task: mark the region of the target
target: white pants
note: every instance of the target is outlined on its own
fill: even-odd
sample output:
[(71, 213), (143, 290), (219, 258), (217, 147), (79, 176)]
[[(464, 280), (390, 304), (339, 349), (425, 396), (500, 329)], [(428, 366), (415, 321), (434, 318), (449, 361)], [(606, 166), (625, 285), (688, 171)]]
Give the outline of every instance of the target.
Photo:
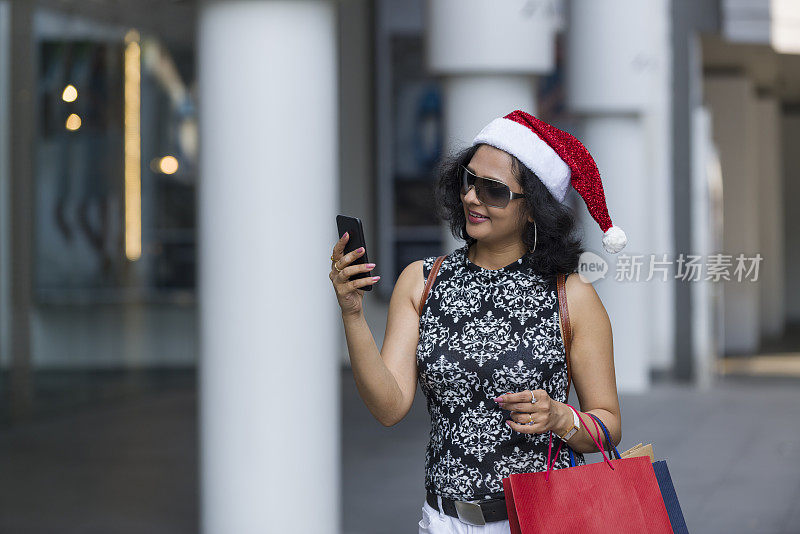
[[(510, 534), (510, 525), (508, 520), (489, 522), (482, 526), (478, 526), (465, 523), (456, 517), (452, 517), (439, 510), (430, 506), (426, 500), (423, 504), (422, 511), (422, 518), (419, 524), (419, 534)], [(441, 510), (441, 502), (439, 502), (439, 507)]]

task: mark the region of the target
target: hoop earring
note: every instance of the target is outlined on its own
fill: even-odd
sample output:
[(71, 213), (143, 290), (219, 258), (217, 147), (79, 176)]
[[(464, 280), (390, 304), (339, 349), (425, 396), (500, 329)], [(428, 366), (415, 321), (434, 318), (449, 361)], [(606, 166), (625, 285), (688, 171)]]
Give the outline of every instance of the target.
[(535, 238), (534, 246), (532, 250), (530, 251), (531, 255), (535, 250), (538, 240), (538, 231), (535, 220), (534, 219)]

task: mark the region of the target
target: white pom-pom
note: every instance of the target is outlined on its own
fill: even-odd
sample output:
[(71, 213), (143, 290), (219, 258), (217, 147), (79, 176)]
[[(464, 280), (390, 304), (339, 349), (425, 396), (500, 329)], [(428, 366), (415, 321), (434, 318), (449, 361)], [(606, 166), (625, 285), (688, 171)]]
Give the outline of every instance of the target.
[(605, 250), (610, 253), (617, 253), (623, 249), (627, 243), (627, 237), (624, 231), (619, 226), (611, 226), (604, 234), (602, 241)]

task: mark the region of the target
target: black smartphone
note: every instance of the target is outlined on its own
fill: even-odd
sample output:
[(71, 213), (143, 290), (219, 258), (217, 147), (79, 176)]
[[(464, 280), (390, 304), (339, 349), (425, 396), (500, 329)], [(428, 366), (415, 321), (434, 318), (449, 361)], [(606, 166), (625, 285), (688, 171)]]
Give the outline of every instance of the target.
[[(359, 218), (339, 214), (336, 218), (339, 239), (345, 232), (349, 232), (349, 238), (345, 246), (343, 253), (345, 255), (354, 250), (364, 246), (364, 254), (356, 258), (350, 265), (356, 265), (369, 263), (367, 256), (367, 250), (362, 223)], [(372, 276), (372, 271), (368, 271), (351, 276), (349, 280), (354, 280)], [(372, 284), (358, 288), (367, 291), (372, 291)]]

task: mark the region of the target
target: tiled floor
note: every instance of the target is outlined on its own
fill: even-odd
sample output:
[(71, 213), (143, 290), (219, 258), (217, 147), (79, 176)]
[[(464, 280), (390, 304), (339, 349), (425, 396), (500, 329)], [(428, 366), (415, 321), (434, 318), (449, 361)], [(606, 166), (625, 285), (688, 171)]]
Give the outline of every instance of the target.
[[(71, 407), (71, 414), (50, 412), (27, 424), (0, 426), (0, 533), (193, 533), (197, 531), (197, 482), (196, 397), (191, 378), (139, 396), (130, 394), (81, 408)], [(796, 424), (800, 397), (800, 380), (728, 379), (708, 392), (660, 384), (645, 395), (622, 396), (624, 449), (640, 441), (653, 443), (657, 457), (667, 459), (691, 533), (800, 533), (800, 425)], [(415, 532), (423, 497), (423, 463), (429, 420), (420, 392), (408, 417), (393, 428), (385, 428), (373, 419), (359, 398), (349, 370), (342, 370), (343, 530), (346, 534), (400, 534)], [(586, 456), (589, 462), (599, 460), (598, 454)]]
[(122, 398), (82, 409), (70, 415), (52, 411), (33, 422), (0, 428), (0, 534), (84, 533), (89, 534), (160, 534), (197, 532), (197, 462), (195, 393), (191, 387), (143, 396)]

